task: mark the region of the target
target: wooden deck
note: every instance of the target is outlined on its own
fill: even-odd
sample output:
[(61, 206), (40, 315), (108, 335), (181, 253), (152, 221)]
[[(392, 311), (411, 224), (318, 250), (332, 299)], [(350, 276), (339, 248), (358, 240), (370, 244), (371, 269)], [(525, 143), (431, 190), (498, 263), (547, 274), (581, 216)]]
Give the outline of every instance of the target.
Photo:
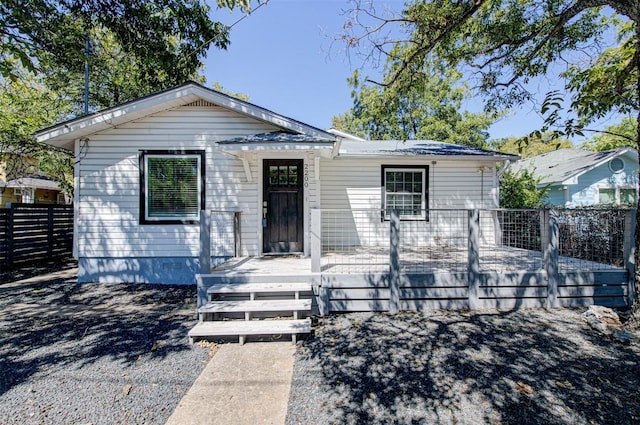
[[(393, 210), (388, 220), (380, 221), (380, 211), (341, 210), (337, 211), (312, 209), (308, 239), (310, 257), (292, 255), (234, 258), (198, 277), (198, 305), (204, 315), (215, 316), (220, 309), (250, 321), (256, 319), (253, 310), (259, 310), (271, 300), (276, 300), (300, 283), (310, 288), (302, 298), (311, 299), (310, 312), (308, 303), (280, 302), (265, 308), (266, 312), (285, 306), (291, 317), (357, 311), (385, 311), (443, 309), (512, 309), (530, 307), (570, 307), (590, 305), (629, 306), (633, 298), (635, 265), (633, 261), (634, 210), (615, 215), (613, 221), (605, 220), (611, 213), (599, 211), (582, 214), (560, 210), (519, 211), (459, 210), (432, 211), (428, 223), (404, 223)], [(283, 290), (263, 293), (264, 304), (247, 303), (207, 304), (219, 300), (210, 298), (209, 287), (214, 286), (219, 289), (247, 287), (254, 284)], [(208, 271), (211, 251), (205, 228), (201, 254), (201, 267)], [(332, 219), (337, 214), (345, 219)], [(295, 310), (304, 307), (304, 313)]]
[(216, 267), (212, 268), (211, 273), (218, 274), (223, 272), (232, 274), (237, 273), (270, 274), (308, 274), (311, 270), (311, 259), (300, 255), (280, 256), (274, 256), (248, 257), (236, 257)]
[(273, 256), (236, 258), (212, 270), (212, 276), (225, 280), (230, 286), (267, 276), (274, 282), (280, 282), (285, 287), (303, 279), (313, 282), (313, 312), (321, 314), (345, 311), (394, 311), (398, 309), (416, 310), (449, 308), (458, 309), (575, 306), (598, 304), (612, 306), (627, 306), (630, 292), (628, 271), (624, 268), (604, 263), (560, 256), (556, 258), (557, 270), (549, 269), (541, 252), (501, 246), (481, 247), (476, 270), (472, 271), (467, 250), (460, 247), (433, 247), (401, 248), (399, 273), (395, 276), (390, 270), (389, 252), (383, 248), (357, 248), (334, 252), (323, 252), (320, 273), (311, 273), (311, 259), (300, 256)]
[[(400, 264), (401, 272), (409, 274), (467, 272), (468, 264), (468, 253), (465, 247), (445, 247), (425, 246), (416, 248), (402, 248), (400, 256)], [(385, 273), (389, 271), (389, 250), (381, 247), (357, 247), (339, 252), (335, 251), (322, 253), (321, 270), (323, 274), (365, 274)], [(236, 257), (212, 269), (212, 273), (236, 273), (305, 275), (311, 272), (311, 258), (293, 255), (286, 256)], [(479, 262), (481, 272), (539, 272), (544, 270), (544, 260), (541, 252), (501, 246), (481, 247)], [(569, 257), (559, 256), (558, 261), (560, 271), (624, 271), (624, 267)]]
[[(401, 272), (410, 274), (419, 273), (438, 273), (463, 272), (467, 270), (468, 264), (468, 251), (466, 247), (439, 246), (423, 246), (419, 247), (401, 247), (399, 256)], [(382, 247), (356, 247), (339, 252), (333, 251), (323, 253), (321, 264), (321, 272), (326, 273), (350, 274), (355, 273), (383, 273), (389, 270), (389, 249)], [(541, 252), (505, 246), (485, 246), (480, 248), (479, 262), (480, 270), (487, 272), (536, 272), (544, 269), (544, 260)], [(623, 268), (610, 264), (562, 256), (558, 257), (559, 270), (574, 271), (584, 271), (623, 270)]]

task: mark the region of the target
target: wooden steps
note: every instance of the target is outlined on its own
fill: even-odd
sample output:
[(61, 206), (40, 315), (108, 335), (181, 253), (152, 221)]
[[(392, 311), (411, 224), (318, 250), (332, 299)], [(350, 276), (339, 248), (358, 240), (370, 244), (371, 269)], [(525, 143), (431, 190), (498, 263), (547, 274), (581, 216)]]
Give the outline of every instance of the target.
[(196, 338), (205, 338), (213, 336), (239, 336), (239, 343), (244, 344), (246, 336), (255, 335), (279, 335), (288, 334), (292, 336), (292, 342), (296, 343), (296, 335), (310, 333), (311, 329), (311, 321), (308, 319), (288, 320), (256, 320), (242, 321), (238, 320), (224, 321), (212, 321), (200, 322), (193, 328), (189, 331), (189, 337), (192, 342)]
[(299, 311), (310, 311), (311, 307), (311, 299), (294, 299), (292, 300), (259, 300), (237, 301), (212, 301), (199, 309), (199, 313), (214, 313), (237, 312), (254, 312), (267, 311), (271, 312), (290, 311), (294, 312)]
[(298, 292), (311, 291), (311, 284), (307, 282), (295, 282), (285, 283), (267, 282), (265, 283), (250, 283), (224, 284), (215, 284), (206, 291), (210, 294), (220, 294), (243, 293), (285, 292)]
[(312, 276), (290, 275), (253, 275), (230, 273), (217, 273), (213, 275), (198, 275), (199, 293), (206, 293), (206, 299), (202, 296), (198, 313), (201, 321), (189, 332), (189, 338), (192, 343), (197, 339), (237, 336), (242, 345), (248, 336), (271, 335), (275, 336), (290, 335), (294, 344), (298, 334), (305, 334), (311, 332), (311, 323), (310, 318), (312, 306)]

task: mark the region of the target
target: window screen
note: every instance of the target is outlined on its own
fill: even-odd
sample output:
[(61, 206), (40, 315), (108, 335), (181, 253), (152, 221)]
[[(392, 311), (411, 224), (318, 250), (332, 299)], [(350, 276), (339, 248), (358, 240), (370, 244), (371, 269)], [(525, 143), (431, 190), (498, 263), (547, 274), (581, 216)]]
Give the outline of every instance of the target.
[(197, 221), (203, 202), (202, 190), (203, 186), (203, 169), (202, 165), (203, 153), (187, 153), (181, 154), (149, 153), (143, 154), (142, 168), (144, 185), (144, 191), (141, 195), (143, 216), (143, 221), (154, 222), (174, 222)]
[(425, 219), (427, 204), (426, 197), (427, 173), (425, 168), (399, 168), (383, 166), (383, 175), (384, 201), (385, 218), (389, 218), (389, 215), (392, 210), (398, 210), (401, 219)]

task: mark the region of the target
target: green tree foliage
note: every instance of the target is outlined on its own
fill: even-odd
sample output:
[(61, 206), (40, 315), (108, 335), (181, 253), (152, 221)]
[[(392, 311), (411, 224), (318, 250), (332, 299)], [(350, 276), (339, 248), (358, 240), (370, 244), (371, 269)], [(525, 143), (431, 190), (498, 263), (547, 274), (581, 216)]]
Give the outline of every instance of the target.
[(490, 148), (501, 152), (519, 155), (524, 159), (562, 148), (572, 148), (573, 144), (569, 140), (561, 138), (552, 138), (547, 133), (538, 138), (528, 137), (530, 138), (512, 137), (489, 140)]
[[(41, 60), (49, 56), (55, 59), (61, 68), (72, 69), (83, 64), (85, 37), (96, 28), (109, 32), (120, 47), (124, 55), (132, 57), (138, 64), (143, 80), (155, 86), (164, 82), (166, 87), (181, 83), (197, 69), (209, 46), (224, 48), (229, 44), (228, 27), (209, 18), (209, 7), (199, 0), (135, 0), (129, 1), (103, 0), (5, 0), (0, 5), (0, 75), (15, 80), (18, 76), (15, 72), (17, 64), (30, 71), (36, 71)], [(231, 8), (238, 6), (248, 9), (249, 0), (219, 0), (218, 4)], [(157, 69), (172, 71), (158, 74)]]
[[(4, 161), (8, 175), (15, 178), (41, 171), (60, 182), (63, 189), (68, 193), (72, 193), (73, 171), (73, 162), (69, 153), (57, 150), (34, 142), (32, 136), (35, 131), (44, 126), (52, 124), (70, 112), (71, 105), (54, 92), (46, 88), (40, 79), (32, 75), (27, 74), (14, 81), (0, 79), (0, 160)], [(34, 169), (31, 163), (24, 158), (39, 158), (40, 170)]]
[[(0, 3), (0, 148), (0, 153), (39, 158), (42, 170), (62, 183), (70, 194), (73, 162), (69, 155), (35, 143), (31, 135), (36, 130), (66, 119), (80, 115), (84, 109), (83, 100), (85, 62), (90, 65), (90, 111), (110, 107), (190, 80), (203, 81), (197, 73), (209, 47), (227, 48), (229, 28), (211, 20), (209, 6), (201, 0), (106, 1), (98, 0), (39, 0), (27, 1), (7, 0)], [(218, 0), (217, 6), (249, 10), (249, 0)], [(15, 160), (13, 175), (25, 174)], [(85, 42), (89, 38), (90, 54), (86, 55)]]
[(212, 89), (222, 93), (236, 98), (242, 100), (246, 101), (250, 101), (250, 96), (246, 94), (236, 92), (232, 92), (227, 90), (217, 81), (212, 84)]
[(516, 173), (508, 169), (505, 170), (500, 179), (499, 202), (501, 208), (539, 208), (544, 206), (548, 190), (548, 187), (540, 188), (537, 187), (540, 181), (534, 177), (532, 173), (528, 170), (522, 170)]
[(604, 131), (585, 141), (581, 146), (582, 148), (594, 151), (604, 151), (627, 146), (636, 148), (636, 143), (638, 130), (636, 118), (629, 116), (622, 119), (619, 123), (606, 127)]
[[(388, 139), (402, 140), (413, 139), (427, 139), (478, 147), (485, 147), (488, 136), (487, 129), (497, 119), (497, 114), (473, 113), (461, 110), (463, 100), (467, 97), (469, 92), (465, 85), (460, 83), (460, 73), (439, 63), (431, 62), (426, 69), (411, 74), (409, 80), (397, 79), (396, 84), (382, 87), (362, 82), (357, 71), (348, 81), (352, 89), (353, 106), (349, 112), (334, 117), (332, 123), (335, 128), (352, 133), (363, 138), (383, 140)], [(398, 61), (391, 61), (388, 68), (388, 75), (392, 75), (398, 65)]]

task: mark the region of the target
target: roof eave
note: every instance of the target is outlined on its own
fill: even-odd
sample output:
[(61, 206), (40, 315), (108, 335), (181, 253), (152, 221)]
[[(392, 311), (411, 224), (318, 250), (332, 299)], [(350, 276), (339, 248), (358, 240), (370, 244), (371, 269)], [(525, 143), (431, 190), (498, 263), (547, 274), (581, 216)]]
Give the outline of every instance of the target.
[(605, 164), (614, 158), (618, 157), (627, 153), (635, 150), (628, 146), (627, 148), (623, 148), (617, 151), (612, 152), (599, 161), (575, 173), (570, 175), (569, 178), (562, 182), (560, 182), (564, 185), (568, 185), (577, 184), (579, 177)]
[(245, 143), (230, 143), (218, 142), (222, 151), (253, 151), (276, 150), (329, 150), (333, 149), (334, 142), (327, 141), (325, 142), (284, 142), (272, 143), (274, 142), (266, 143), (257, 142)]
[(252, 104), (212, 90), (193, 82), (188, 82), (183, 85), (128, 102), (90, 115), (78, 118), (46, 128), (35, 133), (36, 141), (68, 149), (72, 148), (73, 140), (100, 131), (155, 113), (188, 104), (198, 99), (202, 99), (258, 120), (289, 130), (328, 139), (334, 139), (335, 135)]
[(395, 152), (357, 153), (340, 152), (335, 158), (370, 158), (374, 157), (382, 158), (391, 156), (394, 157), (411, 157), (423, 159), (450, 159), (473, 160), (479, 160), (495, 162), (500, 162), (510, 160), (514, 160), (516, 157), (505, 155), (458, 155), (436, 154), (421, 154), (417, 153)]

